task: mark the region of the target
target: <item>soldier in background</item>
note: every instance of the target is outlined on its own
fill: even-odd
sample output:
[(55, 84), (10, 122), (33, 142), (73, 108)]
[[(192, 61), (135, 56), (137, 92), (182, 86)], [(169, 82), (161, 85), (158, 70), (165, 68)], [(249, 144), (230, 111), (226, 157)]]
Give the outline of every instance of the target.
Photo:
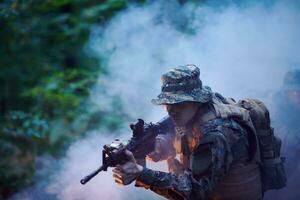
[(300, 69), (298, 69), (287, 72), (284, 78), (283, 85), (282, 89), (278, 93), (274, 95), (275, 110), (274, 115), (274, 124), (276, 128), (276, 132), (281, 136), (282, 140), (282, 145), (283, 153), (286, 158), (286, 171), (288, 179), (287, 187), (282, 190), (278, 191), (271, 192), (266, 195), (267, 199), (283, 199), (296, 200), (300, 199), (300, 191), (298, 187), (300, 180), (300, 113)]
[(278, 125), (290, 127), (290, 129), (294, 129), (298, 127), (299, 127), (300, 107), (300, 69), (298, 69), (291, 71), (287, 72), (284, 78), (283, 87), (275, 96), (275, 102), (277, 107), (277, 111), (275, 114), (275, 118), (276, 122)]
[(277, 93), (275, 97), (276, 109), (274, 120), (275, 124), (278, 128), (279, 134), (281, 134), (283, 139), (283, 148), (284, 152), (287, 157), (287, 175), (292, 176), (297, 170), (299, 164), (300, 158), (300, 69), (297, 70), (289, 71), (285, 76), (282, 90)]

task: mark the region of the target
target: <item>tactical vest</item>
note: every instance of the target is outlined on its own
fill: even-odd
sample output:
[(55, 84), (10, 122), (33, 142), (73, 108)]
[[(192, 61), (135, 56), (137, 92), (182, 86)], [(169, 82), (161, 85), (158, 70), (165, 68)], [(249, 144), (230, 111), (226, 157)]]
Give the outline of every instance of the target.
[[(237, 108), (234, 106), (230, 107), (230, 112), (225, 111), (225, 105), (216, 98), (209, 107), (203, 112), (199, 113), (194, 121), (191, 132), (192, 132), (191, 136), (186, 139), (185, 143), (191, 144), (189, 145), (183, 145), (184, 141), (176, 141), (174, 146), (177, 152), (182, 156), (180, 156), (182, 167), (191, 169), (194, 175), (196, 175), (195, 171), (200, 161), (193, 157), (193, 152), (197, 147), (197, 142), (201, 141), (201, 135), (206, 135), (205, 131), (210, 132), (209, 128), (213, 126), (210, 125), (211, 122), (218, 123), (218, 122), (222, 123), (225, 121), (231, 121), (231, 116), (227, 114), (229, 113), (233, 116), (240, 117), (237, 119), (247, 122), (245, 127), (250, 134), (248, 140), (252, 140), (249, 143), (251, 151), (250, 161), (246, 163), (235, 163), (230, 166), (228, 172), (219, 182), (210, 198), (211, 199), (225, 199), (232, 200), (247, 199), (256, 200), (262, 198), (261, 183), (259, 165), (256, 163), (260, 161), (258, 150), (257, 152), (258, 147), (255, 129), (252, 124), (249, 114), (244, 108)], [(207, 125), (207, 128), (202, 128)], [(238, 123), (234, 123), (238, 126)]]

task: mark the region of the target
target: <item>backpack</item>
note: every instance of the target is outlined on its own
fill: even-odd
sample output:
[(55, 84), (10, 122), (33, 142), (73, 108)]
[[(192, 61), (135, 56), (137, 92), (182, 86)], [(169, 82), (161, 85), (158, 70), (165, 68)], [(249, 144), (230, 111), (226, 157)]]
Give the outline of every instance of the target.
[(247, 129), (250, 148), (250, 154), (252, 151), (252, 158), (258, 160), (260, 164), (262, 187), (263, 192), (273, 189), (278, 189), (282, 188), (286, 186), (287, 180), (285, 171), (284, 166), (284, 157), (281, 156), (281, 140), (274, 134), (274, 130), (271, 126), (269, 112), (267, 108), (264, 103), (256, 99), (245, 99), (241, 100), (236, 103), (234, 99), (226, 99), (222, 96), (217, 93), (215, 95), (219, 101), (214, 103), (215, 109), (219, 116), (232, 118), (242, 126)]
[(284, 168), (284, 160), (285, 158), (281, 156), (281, 139), (277, 137), (274, 133), (274, 129), (270, 126), (270, 119), (269, 112), (267, 108), (264, 103), (256, 99), (245, 99), (239, 101), (238, 105), (248, 110), (253, 124), (256, 131), (256, 135), (258, 140), (260, 150), (261, 168), (261, 172), (262, 188), (264, 192), (268, 190), (275, 189), (279, 189), (285, 187), (287, 180)]

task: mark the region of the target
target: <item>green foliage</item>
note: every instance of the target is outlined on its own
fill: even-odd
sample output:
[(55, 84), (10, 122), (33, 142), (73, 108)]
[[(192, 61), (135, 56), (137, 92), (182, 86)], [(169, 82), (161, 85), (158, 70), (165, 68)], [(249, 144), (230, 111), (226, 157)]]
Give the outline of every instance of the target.
[(27, 90), (23, 92), (24, 97), (29, 97), (36, 100), (39, 106), (39, 109), (45, 111), (44, 113), (47, 117), (58, 116), (63, 115), (71, 121), (77, 114), (76, 109), (79, 109), (85, 98), (89, 93), (89, 89), (93, 84), (96, 80), (97, 77), (95, 72), (90, 72), (86, 70), (68, 69), (68, 70), (57, 72), (51, 75), (40, 81), (40, 84)]
[[(31, 152), (35, 154), (38, 153), (42, 153), (40, 150), (40, 146), (45, 146), (45, 144), (49, 144), (49, 139), (50, 125), (48, 120), (37, 115), (38, 114), (27, 113), (20, 111), (12, 111), (3, 118), (4, 120), (0, 125), (0, 141), (3, 145), (0, 149), (0, 153), (2, 157), (8, 154), (8, 157), (12, 156), (11, 152), (11, 148), (17, 144), (18, 147), (21, 152), (31, 149)], [(24, 143), (30, 145), (21, 145)], [(21, 141), (21, 143), (17, 142)], [(5, 146), (5, 142), (7, 142)]]
[(9, 134), (17, 136), (24, 136), (40, 138), (45, 136), (49, 129), (49, 126), (46, 120), (39, 117), (40, 116), (25, 113), (20, 111), (13, 111), (9, 113), (8, 118), (7, 116), (8, 121), (5, 122), (5, 126), (2, 129), (5, 134)]
[(36, 154), (36, 146), (35, 141), (39, 140), (43, 137), (46, 132), (48, 128), (46, 121), (43, 120), (35, 116), (30, 115), (23, 112), (11, 112), (7, 117), (5, 122), (0, 128), (0, 153), (1, 157), (0, 164), (0, 180), (1, 196), (5, 197), (8, 196), (19, 189), (17, 188), (23, 187), (31, 183), (34, 172), (34, 162)]
[[(121, 126), (124, 116), (120, 106), (110, 113), (106, 113), (100, 110), (90, 110), (86, 108), (85, 100), (89, 95), (89, 89), (96, 81), (99, 75), (104, 74), (105, 67), (99, 65), (99, 60), (89, 55), (83, 50), (90, 34), (90, 27), (95, 24), (104, 24), (115, 14), (126, 7), (128, 1), (122, 0), (53, 0), (49, 1), (39, 0), (5, 0), (0, 2), (0, 124), (0, 199), (5, 198), (33, 181), (34, 165), (36, 155), (46, 153), (57, 157), (63, 154), (65, 148), (75, 139), (82, 136), (89, 129), (102, 127), (112, 130), (117, 130)], [(139, 0), (130, 2), (144, 3)]]

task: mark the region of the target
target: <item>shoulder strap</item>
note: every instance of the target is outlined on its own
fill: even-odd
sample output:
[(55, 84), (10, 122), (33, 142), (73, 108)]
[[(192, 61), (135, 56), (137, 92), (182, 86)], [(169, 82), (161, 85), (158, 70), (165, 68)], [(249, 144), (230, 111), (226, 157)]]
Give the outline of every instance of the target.
[(249, 110), (250, 115), (254, 126), (257, 131), (257, 135), (260, 136), (267, 136), (272, 134), (272, 131), (270, 127), (270, 119), (269, 112), (267, 108), (264, 103), (256, 99), (243, 99), (238, 102), (238, 105), (248, 110)]
[(224, 104), (214, 100), (213, 104), (216, 114), (219, 118), (226, 119), (232, 119), (234, 120), (247, 130), (249, 143), (250, 153), (250, 158), (255, 160), (258, 162), (260, 162), (259, 146), (258, 141), (256, 134), (256, 131), (253, 124), (251, 120), (251, 117), (249, 111), (241, 107), (240, 107), (236, 104)]

